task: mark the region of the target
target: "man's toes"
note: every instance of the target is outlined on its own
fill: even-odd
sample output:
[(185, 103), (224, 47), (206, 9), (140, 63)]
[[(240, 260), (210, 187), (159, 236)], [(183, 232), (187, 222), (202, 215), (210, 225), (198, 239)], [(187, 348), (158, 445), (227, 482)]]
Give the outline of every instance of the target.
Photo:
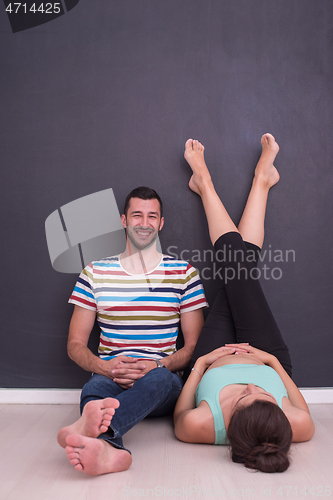
[(80, 435), (73, 434), (66, 437), (66, 442), (67, 444), (66, 449), (66, 453), (68, 448), (69, 450), (70, 451), (76, 451), (75, 448), (82, 448), (84, 444), (84, 441)]
[(69, 460), (76, 459), (78, 458), (78, 453), (73, 451), (71, 452), (66, 451), (67, 453), (67, 457), (68, 455)]
[(105, 398), (104, 401), (103, 407), (108, 409), (106, 410), (110, 411), (111, 410), (114, 414), (115, 409), (119, 407), (120, 404), (118, 400), (114, 398)]
[(80, 460), (78, 458), (74, 458), (70, 460), (69, 460), (71, 465), (75, 466), (81, 464)]
[(104, 425), (109, 426), (112, 420), (112, 416), (105, 416), (104, 414), (102, 421), (101, 420), (101, 425)]
[(107, 408), (107, 409), (103, 416), (103, 420), (109, 419), (110, 421), (114, 415), (116, 410), (113, 408)]
[(107, 409), (103, 415), (103, 420), (105, 419), (109, 419), (111, 420), (114, 415), (116, 411), (114, 408), (107, 408)]

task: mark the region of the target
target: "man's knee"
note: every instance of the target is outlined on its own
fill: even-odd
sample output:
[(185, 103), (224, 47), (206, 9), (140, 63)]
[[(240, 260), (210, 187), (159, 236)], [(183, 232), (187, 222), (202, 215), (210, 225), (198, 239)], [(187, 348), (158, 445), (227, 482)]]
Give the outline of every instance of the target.
[(167, 391), (172, 390), (182, 389), (183, 383), (180, 377), (166, 368), (156, 368), (147, 373), (146, 377), (147, 377), (146, 381), (152, 384), (158, 390), (162, 390), (162, 388)]
[(114, 381), (104, 376), (97, 374), (93, 374), (88, 381), (83, 387), (81, 394), (81, 402), (80, 406), (82, 411), (83, 408), (88, 401), (99, 399), (104, 399), (108, 397), (117, 397), (122, 390)]

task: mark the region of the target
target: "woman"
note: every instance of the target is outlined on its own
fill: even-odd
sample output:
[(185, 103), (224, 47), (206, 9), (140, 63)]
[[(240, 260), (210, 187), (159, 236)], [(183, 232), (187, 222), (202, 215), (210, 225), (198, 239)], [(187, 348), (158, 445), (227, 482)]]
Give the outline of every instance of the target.
[(291, 378), (291, 364), (288, 349), (284, 342), (261, 289), (256, 270), (256, 262), (264, 237), (264, 222), (268, 192), (279, 180), (279, 175), (273, 163), (280, 148), (271, 134), (265, 134), (261, 139), (262, 153), (256, 168), (251, 190), (238, 228), (234, 225), (215, 190), (204, 159), (204, 148), (198, 141), (188, 140), (185, 146), (185, 158), (194, 172), (188, 186), (201, 197), (208, 222), (210, 238), (218, 255), (223, 255), (223, 280), (220, 290), (206, 321), (193, 356), (195, 363), (179, 398), (174, 413), (175, 432), (178, 439), (186, 442), (214, 444), (231, 444), (233, 461), (243, 463), (246, 467), (267, 472), (282, 472), (289, 467), (288, 453), (291, 443), (310, 440), (314, 433), (314, 426), (306, 402)]

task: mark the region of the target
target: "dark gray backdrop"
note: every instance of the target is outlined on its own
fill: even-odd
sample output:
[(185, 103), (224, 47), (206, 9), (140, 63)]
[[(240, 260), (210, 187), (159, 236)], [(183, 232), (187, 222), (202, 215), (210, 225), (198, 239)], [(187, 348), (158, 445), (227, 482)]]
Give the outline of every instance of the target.
[[(1, 108), (1, 162), (2, 176), (1, 215), (2, 243), (0, 386), (16, 388), (31, 387), (80, 388), (88, 376), (66, 357), (67, 330), (73, 306), (66, 303), (76, 280), (76, 275), (58, 273), (52, 269), (46, 244), (44, 225), (47, 216), (61, 206), (83, 196), (112, 187), (120, 210), (127, 192), (138, 185), (146, 184), (156, 189), (164, 200), (166, 223), (161, 235), (162, 250), (166, 253), (171, 245), (173, 254), (188, 249), (187, 257), (210, 248), (206, 224), (199, 198), (187, 189), (189, 171), (183, 159), (183, 144), (188, 137), (201, 139), (206, 148), (206, 157), (218, 191), (235, 221), (239, 219), (251, 183), (252, 173), (260, 152), (260, 136), (267, 131), (273, 133), (281, 147), (276, 163), (282, 180), (271, 192), (267, 216), (265, 249), (280, 253), (285, 261), (287, 250), (295, 250), (295, 260), (276, 262), (267, 256), (264, 263), (269, 269), (262, 283), (274, 313), (291, 350), (295, 382), (302, 387), (332, 386), (332, 123), (332, 38), (333, 4), (331, 0), (82, 0), (70, 12), (41, 26), (13, 34), (4, 8), (0, 4)], [(217, 283), (206, 270), (204, 284), (210, 303), (216, 291)], [(208, 262), (192, 262), (201, 270), (212, 265)]]

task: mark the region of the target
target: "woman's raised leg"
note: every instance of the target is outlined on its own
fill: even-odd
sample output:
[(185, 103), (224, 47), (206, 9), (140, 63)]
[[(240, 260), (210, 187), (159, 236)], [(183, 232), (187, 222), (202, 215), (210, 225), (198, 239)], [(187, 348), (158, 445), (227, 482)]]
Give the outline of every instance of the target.
[(238, 226), (238, 229), (244, 241), (249, 242), (261, 248), (264, 240), (264, 225), (267, 201), (269, 190), (273, 186), (279, 181), (280, 176), (273, 163), (280, 148), (271, 134), (265, 133), (261, 139), (262, 151), (261, 156), (256, 167), (251, 189), (247, 201), (244, 211)]
[[(272, 163), (279, 149), (273, 136), (266, 133), (262, 138), (263, 151), (257, 166), (251, 190), (238, 229), (231, 219), (216, 192), (204, 159), (204, 148), (198, 141), (188, 140), (185, 149), (185, 157), (193, 171), (189, 185), (192, 190), (201, 196), (208, 222), (210, 237), (216, 251), (224, 254), (223, 269), (224, 278), (221, 289), (206, 322), (194, 353), (194, 358), (203, 354), (207, 344), (232, 343), (225, 338), (232, 336), (230, 321), (233, 325), (236, 342), (248, 342), (260, 349), (268, 351), (277, 356), (287, 372), (291, 373), (291, 365), (288, 351), (261, 288), (256, 272), (256, 264), (253, 253), (262, 246), (264, 234), (264, 223), (268, 192), (271, 187), (279, 181), (279, 175)], [(251, 245), (252, 259), (248, 259), (249, 245), (243, 242), (243, 235)], [(207, 341), (212, 334), (213, 340)]]
[[(221, 235), (231, 232), (238, 232), (237, 228), (231, 219), (215, 190), (213, 183), (204, 158), (204, 147), (199, 141), (190, 139), (186, 142), (184, 157), (191, 167), (193, 174), (189, 182), (189, 188), (201, 197), (206, 214), (209, 230), (210, 238), (213, 245), (219, 239)], [(211, 308), (194, 351), (191, 362), (192, 367), (196, 359), (227, 343), (233, 343), (237, 342), (234, 324), (224, 284), (225, 283), (221, 282), (221, 287)]]
[(204, 158), (204, 147), (199, 141), (190, 139), (186, 143), (184, 156), (192, 170), (193, 174), (189, 182), (189, 188), (201, 197), (208, 223), (210, 237), (213, 245), (220, 236), (226, 233), (234, 231), (238, 232), (237, 228), (231, 219), (217, 193), (214, 186)]

